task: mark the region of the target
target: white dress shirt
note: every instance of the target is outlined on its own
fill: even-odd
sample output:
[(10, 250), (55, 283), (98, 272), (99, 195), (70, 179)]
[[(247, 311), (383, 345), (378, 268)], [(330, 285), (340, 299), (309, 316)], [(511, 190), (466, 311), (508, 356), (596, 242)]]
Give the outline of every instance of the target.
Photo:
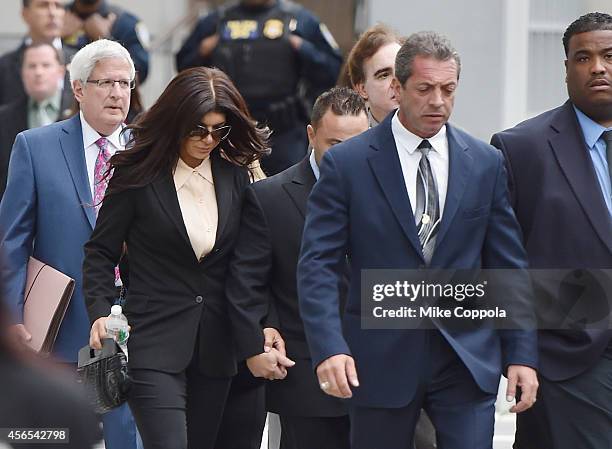
[[(399, 157), (402, 171), (411, 206), (414, 214), (416, 206), (416, 182), (418, 169), (422, 153), (416, 149), (424, 139), (414, 134), (405, 128), (399, 120), (397, 111), (392, 119), (391, 126)], [(444, 208), (448, 184), (449, 164), (449, 156), (448, 143), (446, 135), (446, 125), (444, 125), (437, 134), (427, 140), (431, 143), (432, 149), (428, 155), (433, 174), (435, 178), (439, 196), (440, 216), (441, 218)]]
[(309, 158), (310, 165), (311, 167), (316, 180), (318, 180), (320, 176), (320, 170), (316, 161), (314, 149), (310, 149), (311, 152)]
[(210, 158), (205, 159), (199, 166), (192, 168), (179, 158), (173, 176), (179, 204), (182, 216), (193, 251), (197, 258), (201, 259), (213, 249), (215, 242), (218, 223), (218, 210)]
[(111, 155), (114, 155), (116, 151), (120, 151), (125, 149), (125, 144), (124, 139), (120, 136), (123, 126), (119, 126), (110, 136), (102, 136), (89, 125), (85, 119), (82, 112), (80, 112), (80, 118), (82, 129), (82, 135), (90, 189), (93, 199), (94, 193), (94, 179), (95, 163), (99, 153), (99, 148), (96, 144), (96, 141), (102, 137), (106, 137), (109, 142), (108, 148)]

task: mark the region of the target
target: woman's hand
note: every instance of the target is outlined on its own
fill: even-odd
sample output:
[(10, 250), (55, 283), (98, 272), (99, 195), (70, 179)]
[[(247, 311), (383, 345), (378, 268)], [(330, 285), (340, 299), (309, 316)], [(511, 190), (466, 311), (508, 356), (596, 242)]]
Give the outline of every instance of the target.
[(269, 380), (284, 379), (287, 374), (287, 369), (295, 365), (295, 362), (288, 358), (276, 349), (272, 348), (269, 352), (265, 352), (251, 357), (246, 360), (247, 367), (255, 377), (262, 377)]
[(105, 323), (108, 317), (101, 317), (96, 320), (93, 324), (90, 333), (89, 345), (92, 349), (96, 349), (98, 350), (102, 349), (101, 339), (108, 338), (106, 331)]
[(272, 348), (276, 349), (284, 356), (286, 356), (285, 343), (281, 335), (277, 329), (270, 327), (263, 329), (264, 339), (264, 352), (269, 352)]

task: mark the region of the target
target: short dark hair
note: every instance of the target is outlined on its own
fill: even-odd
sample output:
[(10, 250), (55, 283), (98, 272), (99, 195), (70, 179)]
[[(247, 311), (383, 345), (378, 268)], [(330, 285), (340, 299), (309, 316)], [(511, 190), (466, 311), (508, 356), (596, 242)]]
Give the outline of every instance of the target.
[(347, 58), (348, 75), (352, 86), (365, 82), (365, 74), (363, 68), (365, 60), (371, 58), (381, 47), (395, 42), (401, 46), (406, 40), (393, 30), (382, 24), (377, 24), (364, 32), (359, 38), (351, 50)]
[(457, 77), (459, 78), (461, 67), (460, 57), (458, 53), (447, 38), (433, 31), (423, 31), (411, 35), (407, 39), (398, 52), (396, 58), (395, 75), (399, 82), (403, 86), (408, 78), (412, 75), (412, 64), (416, 56), (421, 56), (432, 57), (439, 61), (446, 61), (454, 58), (457, 65)]
[[(50, 43), (46, 42), (39, 42), (37, 43), (32, 43), (26, 46), (23, 53), (24, 56), (27, 50), (46, 46), (50, 47), (53, 51), (55, 55), (57, 62), (61, 65), (65, 65), (65, 60), (64, 55), (62, 50), (57, 48)], [(22, 58), (22, 64), (25, 59), (25, 57)]]
[(346, 87), (334, 87), (320, 95), (315, 102), (311, 114), (310, 124), (316, 129), (325, 113), (330, 109), (335, 115), (342, 116), (351, 115), (356, 116), (366, 111), (366, 106), (365, 102), (358, 93), (351, 89)]
[(22, 4), (23, 8), (26, 8), (30, 6), (31, 0), (22, 0)]
[(612, 30), (612, 15), (598, 12), (591, 12), (580, 17), (570, 24), (567, 29), (566, 29), (562, 39), (566, 57), (568, 56), (569, 50), (569, 42), (572, 36), (582, 33), (587, 32), (601, 30)]

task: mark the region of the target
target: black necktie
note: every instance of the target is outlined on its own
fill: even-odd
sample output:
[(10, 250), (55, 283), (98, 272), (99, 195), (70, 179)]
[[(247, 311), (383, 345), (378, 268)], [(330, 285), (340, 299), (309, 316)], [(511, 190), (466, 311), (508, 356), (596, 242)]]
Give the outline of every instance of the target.
[(608, 170), (611, 183), (612, 183), (612, 130), (609, 130), (602, 133), (603, 138), (606, 143), (606, 155), (608, 166)]
[(429, 152), (432, 148), (428, 140), (424, 140), (419, 144), (418, 149), (422, 155), (419, 164), (416, 183), (416, 196), (415, 219), (417, 226), (418, 234), (421, 244), (425, 260), (429, 265), (435, 248), (435, 239), (439, 226), (440, 216), (438, 190), (428, 157)]

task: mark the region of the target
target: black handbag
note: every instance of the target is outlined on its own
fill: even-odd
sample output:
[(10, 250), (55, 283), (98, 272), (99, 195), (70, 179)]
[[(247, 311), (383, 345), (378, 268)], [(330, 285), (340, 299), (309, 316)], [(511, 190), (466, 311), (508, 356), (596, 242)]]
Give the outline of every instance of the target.
[(102, 414), (124, 403), (127, 399), (132, 382), (128, 372), (127, 357), (113, 339), (102, 339), (102, 350), (94, 350), (87, 346), (80, 349), (78, 357), (78, 366), (77, 371), (78, 381), (84, 385), (90, 401), (96, 413)]

